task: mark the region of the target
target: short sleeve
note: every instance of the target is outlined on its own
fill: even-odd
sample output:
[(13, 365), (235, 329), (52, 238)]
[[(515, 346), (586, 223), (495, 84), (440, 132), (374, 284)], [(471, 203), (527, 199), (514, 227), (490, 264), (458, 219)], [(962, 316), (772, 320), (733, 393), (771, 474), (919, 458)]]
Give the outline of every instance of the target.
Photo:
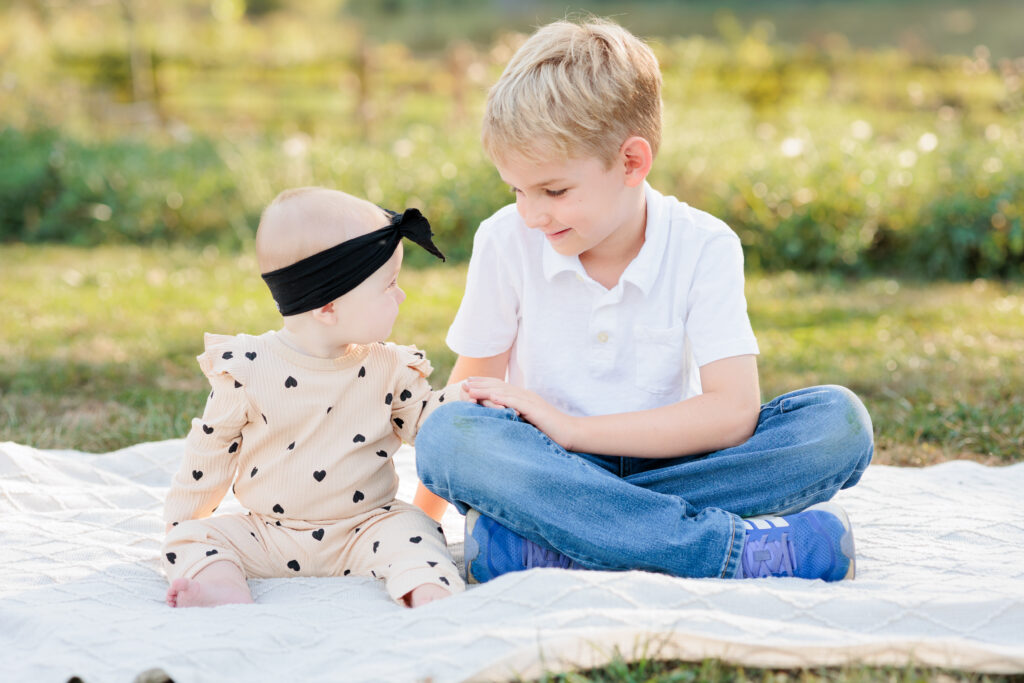
[(510, 349), (517, 336), (521, 287), (521, 269), (516, 267), (522, 252), (512, 245), (502, 245), (500, 229), (508, 226), (485, 222), (478, 230), (475, 236), (463, 299), (446, 338), (447, 345), (459, 355), (474, 358), (494, 356)]
[(685, 328), (698, 367), (724, 358), (760, 353), (748, 316), (744, 288), (743, 255), (739, 239), (733, 232), (712, 237), (702, 248), (688, 297)]

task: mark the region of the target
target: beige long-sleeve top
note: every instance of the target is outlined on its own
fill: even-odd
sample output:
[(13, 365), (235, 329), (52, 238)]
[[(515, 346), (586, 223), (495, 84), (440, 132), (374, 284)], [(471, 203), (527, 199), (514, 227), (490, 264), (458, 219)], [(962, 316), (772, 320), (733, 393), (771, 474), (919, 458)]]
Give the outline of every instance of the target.
[(305, 355), (285, 345), (275, 332), (258, 335), (205, 335), (205, 352), (197, 358), (212, 387), (202, 418), (195, 418), (186, 440), (182, 466), (174, 478), (165, 505), (164, 519), (171, 523), (210, 516), (234, 482), (234, 494), (249, 511), (273, 518), (318, 523), (350, 518), (393, 501), (399, 484), (391, 457), (404, 439), (412, 444), (421, 422), (443, 402), (465, 398), (457, 385), (433, 392), (426, 379), (432, 368), (422, 352), (413, 347), (381, 343), (354, 347), (341, 358), (325, 359)]

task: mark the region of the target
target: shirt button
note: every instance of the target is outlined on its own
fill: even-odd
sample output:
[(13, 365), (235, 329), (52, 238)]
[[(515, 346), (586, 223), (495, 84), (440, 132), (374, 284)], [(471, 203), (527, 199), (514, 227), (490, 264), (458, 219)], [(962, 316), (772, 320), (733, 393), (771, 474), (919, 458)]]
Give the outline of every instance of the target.
[(580, 273), (576, 273), (576, 279), (581, 282), (585, 279), (583, 277)]
[(607, 342), (609, 338), (609, 335), (605, 332), (600, 332), (597, 336), (597, 340), (602, 344)]

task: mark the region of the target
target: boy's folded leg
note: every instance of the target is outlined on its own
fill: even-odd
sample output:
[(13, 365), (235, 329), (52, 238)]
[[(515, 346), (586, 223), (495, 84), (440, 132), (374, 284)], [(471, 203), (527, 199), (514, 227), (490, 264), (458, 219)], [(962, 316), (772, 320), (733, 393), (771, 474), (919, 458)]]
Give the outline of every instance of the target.
[(834, 581), (855, 578), (855, 550), (853, 533), (847, 514), (838, 504), (827, 502), (812, 506), (801, 512), (781, 517), (765, 516), (745, 519), (746, 535), (736, 578), (793, 577)]
[[(600, 570), (639, 569), (689, 577), (725, 577), (734, 574), (742, 537), (740, 517), (719, 509), (695, 510), (680, 496), (654, 492), (631, 484), (591, 460), (589, 455), (565, 451), (533, 426), (516, 418), (513, 411), (489, 409), (466, 402), (440, 407), (424, 424), (417, 438), (417, 466), (420, 479), (428, 489), (452, 502), (463, 514), (472, 509), (541, 548), (557, 548), (581, 568)], [(479, 545), (482, 533), (495, 527), (475, 525), (470, 542)], [(472, 574), (475, 581), (483, 572), (479, 558)], [(533, 547), (519, 545), (520, 549), (535, 555)]]

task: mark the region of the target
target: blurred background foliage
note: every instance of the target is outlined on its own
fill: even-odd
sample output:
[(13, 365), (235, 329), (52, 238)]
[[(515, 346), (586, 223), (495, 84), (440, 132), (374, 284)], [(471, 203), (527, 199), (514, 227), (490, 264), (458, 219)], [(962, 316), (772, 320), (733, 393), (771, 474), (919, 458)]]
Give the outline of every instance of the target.
[(314, 183), (343, 189), (393, 208), (417, 205), (431, 218), (444, 250), (457, 260), (467, 258), (477, 223), (512, 198), (479, 147), (479, 121), (487, 89), (531, 27), (580, 11), (611, 16), (652, 42), (664, 74), (665, 136), (651, 179), (654, 186), (722, 218), (741, 234), (750, 270), (786, 269), (949, 278), (1024, 277), (1024, 40), (1024, 3), (992, 0), (973, 2), (767, 0), (763, 2), (591, 2), (579, 8), (552, 1), (472, 0), (185, 0), (168, 4), (150, 0), (0, 0), (0, 242), (216, 246), (233, 250), (249, 245), (261, 208), (284, 187)]

